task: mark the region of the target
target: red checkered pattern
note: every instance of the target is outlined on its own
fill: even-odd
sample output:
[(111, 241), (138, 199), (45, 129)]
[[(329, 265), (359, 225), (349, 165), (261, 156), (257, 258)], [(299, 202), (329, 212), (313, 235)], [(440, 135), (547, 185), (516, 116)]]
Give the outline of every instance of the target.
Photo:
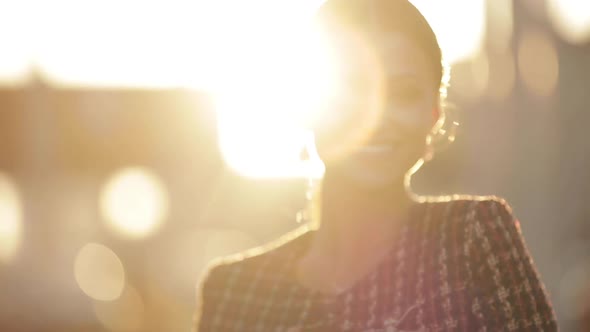
[(327, 295), (302, 286), (295, 278), (294, 268), (299, 257), (304, 254), (314, 231), (303, 227), (270, 246), (220, 260), (212, 265), (199, 290), (195, 329), (199, 332), (251, 331), (268, 332), (298, 331), (305, 332), (353, 331), (358, 332), (459, 331), (557, 331), (556, 319), (545, 290), (528, 252), (517, 221), (504, 201), (494, 197), (453, 197), (425, 200), (415, 205), (407, 222), (401, 225), (398, 237), (387, 255), (377, 267), (344, 292), (337, 295)]

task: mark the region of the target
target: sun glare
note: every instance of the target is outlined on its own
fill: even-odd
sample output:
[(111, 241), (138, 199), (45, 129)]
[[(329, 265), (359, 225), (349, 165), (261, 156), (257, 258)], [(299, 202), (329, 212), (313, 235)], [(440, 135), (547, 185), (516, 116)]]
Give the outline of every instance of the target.
[(144, 168), (134, 167), (121, 170), (114, 174), (107, 182), (103, 188), (100, 199), (100, 211), (110, 226), (118, 232), (134, 237), (144, 237), (155, 231), (167, 215), (168, 207), (168, 197), (164, 186), (160, 181), (156, 174)]
[[(335, 76), (333, 62), (324, 42), (308, 23), (322, 0), (257, 0), (249, 1), (227, 0), (206, 1), (174, 0), (167, 1), (107, 0), (96, 2), (69, 0), (40, 2), (34, 17), (36, 24), (31, 40), (34, 45), (32, 58), (45, 78), (57, 85), (135, 87), (190, 87), (211, 91), (218, 101), (219, 131), (223, 154), (230, 165), (241, 173), (252, 176), (297, 176), (310, 171), (298, 159), (308, 135), (305, 130), (323, 104), (333, 93)], [(413, 0), (433, 26), (439, 38), (447, 61), (452, 63), (475, 54), (480, 45), (485, 21), (484, 0), (455, 0), (442, 2), (422, 0)], [(312, 170), (321, 170), (320, 166), (312, 166)]]
[[(323, 167), (318, 159), (314, 167), (303, 168), (299, 158), (306, 138), (305, 125), (313, 122), (320, 115), (323, 105), (333, 97), (337, 88), (338, 68), (326, 41), (321, 39), (321, 33), (291, 19), (288, 13), (283, 19), (275, 14), (270, 26), (264, 17), (249, 17), (250, 22), (264, 22), (259, 26), (250, 24), (247, 31), (239, 33), (243, 38), (232, 54), (240, 55), (223, 65), (227, 75), (214, 90), (217, 102), (220, 149), (227, 163), (241, 174), (257, 177), (304, 176), (310, 173), (320, 174)], [(480, 48), (485, 20), (484, 0), (466, 2), (461, 1), (439, 4), (429, 1), (414, 1), (437, 31), (447, 61), (452, 62), (472, 56)], [(459, 19), (449, 20), (458, 10), (469, 11), (469, 15), (461, 15)], [(274, 27), (268, 32), (268, 26)], [(463, 38), (456, 38), (459, 33)]]
[(5, 85), (13, 85), (22, 83), (26, 80), (32, 60), (32, 40), (33, 28), (27, 20), (21, 19), (31, 12), (26, 1), (4, 1), (0, 3), (0, 39), (2, 42), (2, 52), (0, 52), (0, 84)]
[[(15, 41), (0, 58), (0, 68), (10, 68), (9, 76), (20, 75), (33, 60), (45, 77), (56, 84), (83, 86), (162, 87), (188, 86), (207, 89), (226, 80), (218, 74), (228, 59), (243, 58), (254, 53), (259, 54), (271, 49), (274, 43), (274, 50), (291, 51), (290, 55), (300, 55), (302, 50), (291, 46), (293, 31), (300, 29), (302, 18), (310, 17), (322, 0), (278, 1), (263, 0), (245, 1), (230, 0), (204, 1), (174, 0), (165, 1), (109, 0), (94, 2), (68, 0), (35, 3), (41, 15), (29, 12), (26, 5), (10, 5), (0, 17), (1, 32), (19, 30), (19, 34), (8, 33), (8, 37), (25, 34), (31, 46), (24, 47)], [(441, 2), (422, 0), (411, 0), (422, 10), (437, 32), (448, 62), (455, 62), (477, 52), (485, 23), (484, 0), (456, 0)], [(22, 17), (34, 15), (35, 25), (22, 24)], [(271, 40), (266, 38), (270, 33), (278, 37)], [(315, 80), (308, 80), (306, 84), (314, 84)]]
[(436, 33), (442, 48), (445, 59), (450, 64), (458, 62), (477, 54), (481, 47), (483, 40), (486, 19), (485, 10), (486, 12), (485, 0), (451, 0), (443, 1), (421, 0), (410, 0), (424, 15), (431, 25)]
[(56, 0), (39, 4), (44, 15), (36, 16), (37, 27), (43, 26), (43, 32), (35, 35), (33, 39), (36, 44), (34, 58), (44, 76), (55, 84), (70, 86), (149, 87), (187, 87), (205, 89), (219, 81), (219, 64), (227, 58), (239, 57), (242, 53), (235, 53), (236, 49), (228, 46), (240, 39), (247, 44), (251, 41), (243, 36), (248, 32), (259, 33), (254, 29), (259, 23), (258, 18), (273, 17), (272, 24), (279, 25), (289, 18), (308, 14), (318, 5), (319, 0), (291, 1), (277, 1), (261, 0), (249, 1), (227, 0), (169, 0), (165, 1), (107, 0), (96, 2), (69, 0)]
[(218, 34), (215, 29), (222, 17), (222, 1), (204, 1), (172, 0), (162, 1), (114, 0), (94, 1), (57, 0), (39, 3), (46, 14), (37, 18), (43, 28), (43, 33), (37, 35), (35, 60), (44, 76), (54, 84), (69, 86), (147, 87), (165, 88), (189, 85), (200, 88), (205, 86), (215, 72), (210, 66), (215, 54)]
[(244, 39), (238, 40), (229, 48), (236, 48), (228, 53), (240, 55), (229, 59), (221, 66), (223, 79), (220, 84), (212, 87), (216, 102), (218, 120), (220, 148), (227, 163), (239, 173), (254, 177), (281, 177), (315, 175), (323, 171), (320, 158), (303, 163), (300, 159), (302, 151), (310, 148), (310, 134), (306, 129), (314, 120), (320, 109), (332, 95), (335, 84), (334, 62), (330, 58), (329, 50), (312, 23), (303, 13), (297, 21), (285, 13), (285, 20), (264, 14), (260, 17), (247, 17), (250, 21), (260, 23), (248, 25), (247, 31), (239, 33)]

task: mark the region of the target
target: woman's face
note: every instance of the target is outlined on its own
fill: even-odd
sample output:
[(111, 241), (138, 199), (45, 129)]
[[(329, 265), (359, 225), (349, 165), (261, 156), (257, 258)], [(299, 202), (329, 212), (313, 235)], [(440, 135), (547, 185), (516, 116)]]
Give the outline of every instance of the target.
[(402, 184), (407, 171), (426, 154), (426, 139), (437, 119), (439, 102), (438, 84), (435, 80), (432, 67), (423, 51), (416, 46), (401, 33), (392, 33), (376, 42), (378, 48), (369, 49), (357, 43), (341, 40), (337, 42), (336, 47), (342, 59), (342, 78), (338, 96), (330, 108), (332, 117), (324, 119), (322, 127), (316, 132), (318, 152), (326, 165), (326, 171), (336, 173), (361, 186), (377, 189), (398, 183)]

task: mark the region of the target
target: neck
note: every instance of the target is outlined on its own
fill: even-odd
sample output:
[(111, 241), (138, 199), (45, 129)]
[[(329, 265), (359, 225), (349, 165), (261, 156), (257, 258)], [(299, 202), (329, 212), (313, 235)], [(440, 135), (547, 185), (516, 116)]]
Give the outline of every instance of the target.
[(330, 293), (339, 293), (353, 284), (369, 271), (375, 267), (392, 246), (397, 230), (396, 223), (406, 218), (412, 201), (405, 190), (403, 183), (398, 186), (391, 186), (386, 190), (371, 190), (357, 186), (343, 179), (339, 179), (326, 172), (317, 202), (321, 204), (321, 209), (317, 215), (319, 224), (309, 248), (298, 264), (296, 273), (300, 283), (309, 287)]
[(403, 181), (398, 184), (391, 185), (384, 189), (365, 188), (327, 173), (322, 184), (321, 197), (320, 224), (315, 238), (314, 245), (319, 252), (335, 259), (341, 258), (348, 259), (352, 253), (362, 255), (369, 251), (379, 250), (378, 246), (390, 244), (396, 230), (395, 224), (406, 218), (410, 207), (413, 202), (406, 192)]

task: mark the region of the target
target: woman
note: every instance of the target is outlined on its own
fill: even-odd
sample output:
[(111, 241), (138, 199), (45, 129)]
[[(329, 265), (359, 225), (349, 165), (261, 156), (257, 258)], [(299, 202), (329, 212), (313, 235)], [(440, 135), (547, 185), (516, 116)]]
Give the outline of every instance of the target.
[(316, 131), (317, 149), (326, 166), (314, 227), (303, 227), (269, 246), (218, 261), (212, 265), (199, 290), (196, 331), (556, 331), (556, 320), (545, 291), (526, 248), (517, 223), (505, 201), (494, 197), (460, 197), (420, 198), (409, 192), (407, 179), (431, 153), (431, 144), (444, 120), (442, 105), (445, 78), (440, 49), (434, 33), (418, 10), (405, 0), (328, 0), (320, 9), (319, 16), (334, 43), (344, 74), (338, 101), (334, 103), (338, 121), (331, 121)]

